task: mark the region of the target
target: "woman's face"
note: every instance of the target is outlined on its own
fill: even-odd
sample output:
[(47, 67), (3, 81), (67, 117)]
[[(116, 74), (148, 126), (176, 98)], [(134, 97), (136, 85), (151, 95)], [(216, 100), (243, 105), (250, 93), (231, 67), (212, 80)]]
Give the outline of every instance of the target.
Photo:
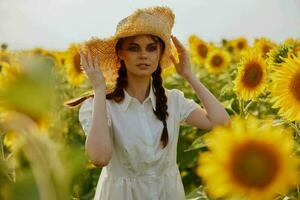
[(121, 46), (118, 52), (120, 59), (124, 61), (127, 71), (127, 75), (140, 76), (151, 76), (153, 72), (157, 69), (160, 60), (162, 49), (161, 44), (158, 40), (154, 40), (151, 36), (147, 35), (140, 35), (138, 36), (130, 37), (126, 38), (122, 41)]

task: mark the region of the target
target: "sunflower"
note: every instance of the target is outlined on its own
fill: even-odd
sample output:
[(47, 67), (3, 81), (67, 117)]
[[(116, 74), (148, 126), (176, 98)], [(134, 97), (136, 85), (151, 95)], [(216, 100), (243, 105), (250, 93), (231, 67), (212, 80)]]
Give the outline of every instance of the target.
[(284, 45), (291, 46), (293, 54), (295, 55), (299, 53), (300, 53), (300, 39), (288, 38), (284, 41)]
[(219, 48), (215, 48), (208, 53), (207, 58), (205, 62), (205, 65), (209, 72), (214, 73), (219, 73), (223, 71), (229, 67), (230, 61), (231, 58), (228, 52), (220, 49)]
[(280, 66), (274, 69), (274, 72), (272, 77), (273, 85), (271, 93), (272, 97), (271, 101), (274, 103), (273, 108), (279, 108), (279, 115), (289, 120), (294, 121), (300, 121), (300, 63), (300, 57), (291, 56), (286, 59)]
[(71, 84), (75, 86), (77, 86), (82, 83), (85, 79), (85, 76), (80, 66), (80, 62), (79, 45), (77, 44), (71, 44), (68, 50), (68, 54), (65, 61), (66, 65), (68, 79)]
[(274, 43), (270, 40), (264, 37), (260, 38), (255, 39), (254, 43), (254, 47), (258, 49), (258, 50), (261, 54), (263, 57), (267, 57), (267, 56), (271, 49), (272, 49), (276, 46), (275, 43)]
[(57, 64), (61, 66), (64, 66), (65, 64), (67, 53), (67, 52), (62, 51), (59, 51), (55, 52), (55, 55), (57, 59), (58, 63)]
[(54, 94), (53, 84), (51, 84), (49, 72), (48, 74), (45, 66), (45, 71), (39, 70), (41, 65), (37, 64), (35, 67), (33, 64), (31, 69), (25, 67), (24, 63), (16, 62), (18, 60), (24, 61), (26, 58), (19, 55), (20, 57), (14, 59), (14, 63), (11, 65), (5, 64), (7, 65), (2, 64), (0, 76), (0, 113), (4, 115), (9, 115), (14, 112), (21, 113), (29, 117), (38, 124), (41, 129), (48, 126), (49, 117), (48, 116)]
[(234, 48), (235, 54), (239, 55), (248, 48), (248, 43), (247, 39), (243, 37), (238, 37), (240, 38), (237, 38), (232, 41)]
[(195, 35), (191, 35), (189, 38), (189, 47), (191, 56), (193, 61), (195, 61), (195, 63), (203, 65), (204, 64), (207, 57), (207, 55), (210, 49), (210, 45), (206, 42)]
[(222, 48), (226, 50), (228, 53), (233, 54), (234, 54), (234, 46), (233, 41), (229, 40), (228, 40), (224, 38), (223, 40), (222, 38)]
[(234, 89), (239, 97), (244, 100), (249, 100), (256, 97), (263, 91), (266, 86), (267, 79), (266, 78), (266, 70), (267, 65), (266, 65), (264, 60), (260, 55), (258, 52), (253, 49), (249, 49), (242, 57), (239, 63), (238, 64), (238, 70), (236, 79), (234, 81)]
[(209, 133), (205, 139), (209, 151), (199, 154), (197, 173), (198, 176), (202, 177), (206, 186), (208, 193), (215, 198), (224, 197), (233, 197), (238, 199), (257, 200), (264, 200), (271, 199), (278, 194), (286, 193), (288, 189), (296, 184), (298, 175), (297, 166), (299, 162), (298, 158), (292, 156), (294, 144), (291, 130), (278, 126), (274, 127), (271, 121), (263, 122), (251, 116), (247, 120), (235, 117), (230, 125), (216, 128)]
[(293, 52), (292, 45), (289, 45), (283, 44), (274, 48), (268, 53), (268, 57), (266, 61), (267, 61), (268, 65), (272, 67), (277, 66), (284, 62), (284, 59), (289, 57)]

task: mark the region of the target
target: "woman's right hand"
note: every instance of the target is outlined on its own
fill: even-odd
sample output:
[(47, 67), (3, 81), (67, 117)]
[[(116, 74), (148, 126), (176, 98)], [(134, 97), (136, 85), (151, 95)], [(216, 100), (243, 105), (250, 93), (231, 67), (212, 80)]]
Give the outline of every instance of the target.
[(87, 59), (84, 55), (83, 51), (81, 49), (80, 52), (81, 64), (82, 68), (85, 72), (89, 79), (94, 90), (95, 91), (100, 89), (101, 90), (105, 90), (105, 79), (102, 72), (99, 67), (99, 61), (97, 57), (93, 60), (91, 54), (90, 49), (88, 49)]

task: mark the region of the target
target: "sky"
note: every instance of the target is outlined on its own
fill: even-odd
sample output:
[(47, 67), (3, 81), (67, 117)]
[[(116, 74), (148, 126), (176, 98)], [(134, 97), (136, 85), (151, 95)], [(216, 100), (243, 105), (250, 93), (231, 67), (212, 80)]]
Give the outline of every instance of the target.
[(281, 42), (288, 37), (300, 38), (300, 0), (0, 0), (0, 43), (7, 43), (10, 50), (17, 50), (41, 47), (53, 50), (64, 50), (72, 43), (81, 42), (89, 39), (93, 36), (104, 38), (109, 37), (114, 34), (117, 23), (123, 18), (129, 15), (138, 8), (143, 8), (151, 6), (167, 6), (171, 8), (176, 15), (173, 29), (173, 33), (186, 45), (190, 34), (195, 34), (204, 40), (218, 43), (223, 38), (231, 39), (236, 37), (243, 36), (247, 38), (251, 42), (253, 38), (265, 36), (276, 42)]

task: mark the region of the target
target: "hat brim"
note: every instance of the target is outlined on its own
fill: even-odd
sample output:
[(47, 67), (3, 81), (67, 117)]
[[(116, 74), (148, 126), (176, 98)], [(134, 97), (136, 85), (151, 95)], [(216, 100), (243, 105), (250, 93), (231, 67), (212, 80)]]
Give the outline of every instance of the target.
[(116, 50), (116, 45), (119, 39), (128, 37), (132, 36), (143, 35), (153, 35), (159, 37), (164, 43), (165, 47), (164, 51), (160, 60), (160, 67), (163, 69), (172, 66), (172, 61), (170, 57), (175, 50), (176, 49), (172, 43), (171, 38), (171, 30), (173, 26), (175, 16), (169, 8), (165, 7), (151, 7), (153, 8), (139, 9), (129, 16), (124, 19), (118, 24), (117, 29), (115, 35), (109, 38), (105, 39), (100, 39), (96, 37), (93, 37), (82, 45), (83, 50), (86, 55), (89, 48), (93, 59), (97, 57), (99, 61), (100, 66), (99, 66), (103, 73), (106, 81), (106, 83), (114, 83), (116, 80), (120, 63)]
[[(117, 55), (116, 49), (116, 45), (119, 39), (119, 38), (114, 36), (114, 37), (109, 38), (105, 39), (101, 39), (94, 37), (86, 42), (83, 46), (82, 44), (82, 49), (85, 55), (87, 55), (88, 49), (90, 50), (92, 57), (94, 60), (97, 56), (99, 61), (99, 66), (105, 78), (106, 83), (114, 84), (115, 83), (120, 65), (120, 61)], [(163, 69), (172, 66), (173, 63), (171, 59), (170, 60), (170, 55), (172, 55), (172, 49), (174, 49), (174, 46), (170, 41), (169, 44), (165, 44), (165, 50), (162, 55), (160, 62), (160, 67)]]

